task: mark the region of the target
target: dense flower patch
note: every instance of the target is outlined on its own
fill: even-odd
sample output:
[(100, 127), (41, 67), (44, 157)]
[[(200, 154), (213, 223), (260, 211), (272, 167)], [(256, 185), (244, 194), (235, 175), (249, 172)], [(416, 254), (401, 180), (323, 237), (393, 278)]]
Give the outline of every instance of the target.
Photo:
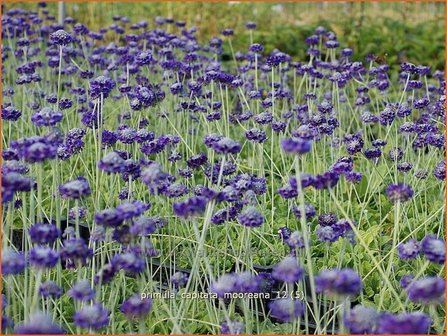
[[(233, 51), (231, 41), (256, 29), (256, 22), (247, 22), (245, 33), (223, 28), (222, 34), (201, 45), (195, 37), (197, 28), (169, 18), (135, 22), (126, 17), (113, 17), (114, 23), (95, 32), (70, 16), (59, 26), (41, 3), (35, 12), (12, 8), (2, 16), (2, 282), (2, 328), (5, 333), (40, 334), (75, 333), (232, 333), (330, 333), (409, 334), (444, 333), (445, 254), (444, 227), (445, 153), (445, 73), (425, 65), (403, 63), (395, 74), (381, 58), (370, 55), (362, 62), (352, 62), (352, 50), (339, 45), (336, 34), (320, 26), (306, 39), (308, 59), (297, 61), (279, 50), (265, 55), (262, 45), (252, 40), (245, 50)], [(224, 48), (228, 46), (233, 58), (228, 63), (220, 60)]]

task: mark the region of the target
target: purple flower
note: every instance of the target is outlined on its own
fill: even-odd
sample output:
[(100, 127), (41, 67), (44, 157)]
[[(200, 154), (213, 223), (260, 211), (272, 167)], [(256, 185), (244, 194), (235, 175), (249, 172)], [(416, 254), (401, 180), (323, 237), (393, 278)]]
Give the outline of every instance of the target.
[[(314, 206), (310, 204), (306, 203), (304, 205), (305, 216), (308, 220), (315, 216), (316, 212), (316, 210)], [(293, 205), (292, 208), (292, 212), (297, 219), (300, 219), (301, 217), (301, 209), (299, 205)]]
[(75, 300), (82, 301), (86, 301), (93, 300), (95, 297), (95, 290), (90, 286), (90, 282), (87, 280), (81, 280), (75, 284), (72, 288), (68, 290), (67, 294), (72, 298)]
[(163, 225), (159, 225), (160, 220), (157, 220), (157, 219), (153, 217), (142, 216), (135, 220), (134, 223), (130, 229), (130, 234), (136, 236), (141, 235), (145, 235), (143, 236), (149, 235), (153, 233), (157, 230), (157, 228), (162, 226)]
[(236, 279), (235, 287), (234, 291), (238, 293), (255, 293), (261, 291), (262, 291), (263, 279), (258, 275), (253, 274), (250, 272), (246, 271), (246, 272), (235, 273)]
[(131, 274), (135, 274), (140, 273), (144, 270), (146, 265), (144, 260), (141, 256), (136, 253), (132, 252), (125, 252), (123, 253), (114, 255), (111, 262), (114, 268), (118, 270), (122, 269)]
[(248, 30), (252, 30), (256, 29), (257, 25), (255, 22), (250, 21), (246, 23), (245, 26)]
[(289, 183), (284, 186), (283, 187), (278, 189), (277, 191), (280, 196), (286, 199), (290, 199), (294, 198), (298, 196), (298, 187), (297, 183), (296, 178), (292, 177), (289, 179)]
[(304, 241), (304, 239), (302, 233), (298, 231), (295, 231), (290, 234), (290, 235), (285, 241), (286, 244), (292, 249), (302, 248), (305, 246)]
[(409, 162), (402, 162), (397, 164), (397, 170), (401, 172), (406, 173), (410, 171), (413, 167), (413, 165)]
[(98, 167), (102, 170), (108, 173), (118, 173), (123, 171), (124, 169), (124, 164), (125, 160), (116, 152), (115, 151), (107, 154), (98, 162)]
[(60, 46), (67, 45), (74, 41), (74, 39), (69, 33), (65, 31), (60, 29), (55, 32), (50, 34), (50, 42), (52, 43)]
[(207, 162), (208, 159), (205, 153), (200, 153), (190, 157), (187, 161), (187, 163), (188, 167), (193, 168), (197, 168), (203, 165)]
[(22, 153), (22, 155), (26, 162), (33, 163), (41, 162), (45, 161), (49, 159), (54, 159), (57, 154), (57, 147), (51, 144), (46, 143), (44, 142), (38, 141), (25, 147)]
[(419, 242), (413, 239), (412, 239), (404, 243), (402, 243), (397, 246), (398, 253), (400, 258), (403, 260), (413, 259), (417, 257), (419, 255), (421, 247)]
[(141, 298), (141, 295), (135, 294), (123, 302), (119, 310), (129, 319), (141, 319), (148, 315), (152, 307), (152, 299), (148, 298)]
[(317, 292), (325, 292), (329, 294), (333, 294), (341, 296), (345, 296), (358, 295), (362, 290), (362, 282), (359, 276), (356, 272), (351, 269), (345, 268), (347, 269), (334, 269), (324, 270), (320, 272), (318, 276), (315, 277), (315, 281), (317, 289)]
[(173, 209), (175, 214), (180, 217), (186, 218), (197, 215), (202, 214), (205, 210), (208, 200), (205, 198), (200, 196), (196, 196), (188, 199), (184, 201), (174, 202), (173, 205)]
[(414, 193), (411, 187), (402, 183), (397, 183), (399, 184), (393, 184), (389, 185), (386, 189), (386, 193), (389, 200), (393, 203), (401, 202), (405, 202), (411, 199)]
[(106, 237), (106, 235), (105, 228), (102, 226), (95, 226), (92, 230), (90, 234), (90, 239), (89, 237), (90, 242), (100, 242), (105, 241)]
[(227, 28), (222, 31), (222, 35), (227, 36), (232, 36), (234, 33), (233, 29)]
[(324, 226), (331, 226), (337, 223), (337, 218), (336, 214), (332, 213), (323, 213), (325, 214), (321, 214), (318, 218), (318, 221), (319, 225)]
[(224, 208), (224, 209), (217, 210), (212, 216), (211, 221), (213, 224), (218, 225), (222, 224), (229, 220), (230, 220), (230, 215), (228, 209)]
[(164, 191), (164, 195), (170, 198), (175, 198), (180, 197), (188, 193), (189, 192), (189, 188), (185, 185), (181, 184), (171, 184), (171, 185), (167, 187), (165, 193)]
[(371, 149), (366, 149), (364, 152), (365, 157), (368, 159), (372, 159), (379, 158), (381, 156), (382, 152), (380, 148), (376, 147)]
[(63, 293), (63, 289), (57, 285), (54, 281), (46, 281), (39, 286), (39, 295), (43, 297), (44, 298), (52, 297), (53, 298), (59, 298)]
[(372, 141), (372, 145), (375, 147), (383, 147), (388, 143), (384, 140), (380, 139), (375, 139), (377, 140)]
[(273, 121), (271, 125), (272, 130), (276, 132), (277, 133), (283, 132), (286, 129), (287, 125), (285, 122), (281, 121)]
[(245, 325), (241, 322), (236, 320), (235, 321), (231, 321), (227, 322), (227, 321), (222, 322), (221, 326), (220, 327), (220, 333), (224, 335), (236, 335), (243, 334), (245, 329)]
[(83, 177), (82, 176), (72, 181), (67, 182), (59, 187), (59, 192), (62, 198), (66, 198), (79, 199), (84, 196), (90, 195), (91, 191), (90, 187), (87, 180)]
[(409, 274), (402, 276), (400, 280), (400, 284), (402, 288), (407, 288), (409, 284), (413, 281), (414, 278), (412, 274)]
[(254, 53), (258, 53), (256, 54), (263, 53), (261, 52), (265, 49), (264, 48), (261, 44), (257, 43), (254, 43), (250, 45), (249, 50)]
[(116, 208), (119, 217), (124, 220), (128, 219), (142, 215), (145, 211), (149, 209), (150, 205), (137, 200), (133, 201), (120, 203)]
[(438, 238), (434, 235), (427, 235), (421, 242), (421, 247), (422, 251), (427, 259), (432, 262), (440, 264), (444, 264), (445, 262), (446, 247), (445, 246), (445, 240)]
[(2, 274), (6, 276), (6, 275), (10, 275), (19, 274), (23, 272), (26, 266), (26, 262), (24, 254), (21, 252), (17, 252), (13, 250), (8, 248), (8, 249), (2, 251)]
[(85, 218), (87, 210), (85, 207), (72, 207), (74, 208), (70, 208), (68, 214), (69, 219), (74, 220), (76, 220), (77, 216), (80, 219)]
[(2, 192), (9, 191), (11, 192), (22, 191), (26, 192), (31, 190), (34, 185), (34, 181), (28, 177), (16, 172), (8, 172), (2, 171)]
[(438, 277), (426, 277), (412, 282), (406, 287), (406, 291), (409, 299), (414, 302), (426, 304), (431, 303), (439, 303), (444, 301), (445, 289), (445, 279)]
[(173, 95), (177, 95), (178, 94), (182, 91), (183, 87), (182, 83), (178, 82), (175, 83), (170, 86), (170, 90)]
[(349, 328), (351, 334), (374, 334), (376, 329), (377, 324), (379, 315), (376, 310), (360, 305), (356, 305), (348, 314), (344, 316), (344, 321), (345, 325)]
[(284, 241), (288, 239), (290, 237), (291, 231), (288, 227), (281, 227), (278, 231), (279, 238)]
[(296, 258), (292, 256), (286, 256), (283, 260), (274, 267), (272, 272), (272, 276), (274, 279), (288, 283), (292, 283), (297, 282), (303, 278), (304, 274), (304, 269), (298, 265), (298, 262)]
[(318, 189), (318, 190), (330, 188), (334, 187), (338, 182), (339, 180), (339, 174), (335, 172), (331, 171), (327, 171), (321, 175), (316, 175), (314, 179), (313, 180), (313, 184), (314, 188)]
[(74, 324), (79, 327), (84, 328), (91, 328), (95, 330), (101, 329), (105, 327), (109, 324), (109, 311), (99, 303), (98, 303), (87, 306), (85, 306), (79, 310), (75, 312), (74, 317)]
[(257, 227), (261, 226), (264, 222), (264, 217), (255, 207), (251, 206), (244, 210), (238, 215), (237, 219), (239, 223), (240, 224), (247, 227)]
[(347, 152), (351, 155), (353, 155), (361, 151), (363, 147), (364, 143), (363, 139), (362, 139), (361, 135), (357, 134), (353, 134), (355, 135), (351, 135), (345, 136), (344, 142), (345, 142)]
[(388, 155), (389, 155), (390, 160), (395, 161), (400, 161), (403, 157), (403, 153), (402, 149), (397, 147), (390, 150)]
[(412, 334), (427, 334), (432, 323), (432, 319), (427, 315), (418, 311), (413, 313), (404, 313), (398, 314), (384, 313), (379, 316), (377, 332), (379, 334), (395, 334), (399, 335)]
[(58, 106), (61, 110), (65, 110), (68, 109), (73, 106), (73, 101), (68, 98), (61, 98), (59, 102), (59, 106)]
[(211, 134), (205, 135), (203, 142), (207, 147), (211, 147), (220, 140), (224, 138), (222, 135), (216, 134), (212, 133), (214, 134)]
[(245, 135), (247, 139), (248, 140), (253, 141), (259, 143), (265, 142), (267, 140), (267, 136), (265, 132), (261, 130), (256, 128), (253, 128), (247, 131), (246, 131)]
[(92, 98), (97, 98), (101, 96), (101, 93), (105, 99), (109, 94), (116, 85), (115, 81), (107, 77), (103, 76), (100, 76), (90, 82), (90, 87), (89, 92)]
[(115, 227), (121, 224), (124, 220), (125, 219), (121, 216), (121, 212), (115, 209), (105, 209), (96, 213), (94, 217), (95, 217), (95, 222), (98, 224), (106, 226)]
[(29, 232), (30, 236), (32, 242), (39, 244), (50, 244), (54, 242), (60, 235), (60, 231), (54, 224), (44, 223), (36, 223), (29, 228)]
[(136, 130), (130, 127), (126, 126), (122, 127), (118, 127), (117, 133), (117, 137), (122, 143), (127, 144), (131, 144), (135, 142), (137, 135)]
[(348, 219), (340, 219), (333, 225), (332, 226), (333, 228), (339, 232), (340, 232), (340, 235), (345, 236), (350, 231), (352, 231), (352, 226), (356, 224), (355, 221), (352, 221)]
[(241, 145), (236, 141), (233, 140), (229, 138), (224, 137), (219, 140), (213, 143), (211, 146), (217, 153), (222, 154), (235, 154), (239, 153), (241, 149)]
[(269, 305), (270, 313), (272, 317), (284, 323), (290, 322), (304, 315), (305, 306), (301, 300), (294, 300), (290, 298), (285, 298), (283, 299), (278, 299), (270, 302)]
[(442, 180), (444, 181), (446, 177), (446, 164), (445, 160), (441, 160), (435, 167), (433, 171), (433, 174), (437, 179)]
[(102, 283), (100, 284), (105, 284), (111, 281), (115, 275), (116, 274), (116, 270), (114, 266), (113, 265), (109, 263), (110, 264), (106, 264), (95, 274), (94, 279), (94, 283), (97, 284)]
[(301, 138), (291, 137), (293, 138), (287, 138), (282, 140), (281, 142), (281, 146), (283, 150), (287, 153), (299, 154), (303, 154), (309, 152), (311, 148), (311, 143), (308, 141)]
[(237, 275), (233, 273), (228, 273), (230, 274), (225, 274), (218, 278), (215, 282), (211, 284), (210, 288), (210, 292), (215, 294), (220, 298), (224, 298), (226, 294), (228, 294), (233, 293), (236, 289), (237, 280)]
[(67, 239), (63, 241), (63, 245), (61, 249), (60, 255), (62, 260), (68, 262), (84, 265), (87, 261), (89, 259), (93, 256), (93, 250), (89, 248), (86, 243), (83, 239)]
[(5, 333), (8, 328), (12, 328), (14, 325), (14, 323), (11, 318), (10, 318), (4, 314), (2, 314), (1, 321), (1, 331)]
[(187, 273), (181, 272), (180, 271), (173, 274), (170, 279), (170, 283), (176, 288), (182, 287), (183, 286), (187, 284), (189, 277), (189, 276)]
[(45, 335), (60, 334), (65, 334), (65, 330), (60, 326), (53, 321), (51, 317), (41, 312), (36, 312), (29, 316), (28, 320), (24, 322), (18, 324), (14, 329), (14, 334), (41, 334)]
[(336, 173), (341, 174), (346, 174), (352, 171), (353, 167), (353, 158), (351, 157), (342, 157), (333, 165), (331, 166), (330, 170)]
[(141, 66), (150, 64), (153, 59), (153, 56), (151, 52), (143, 51), (138, 54), (135, 59), (137, 65)]
[(340, 238), (342, 233), (334, 227), (330, 226), (317, 226), (316, 233), (319, 240), (323, 242), (334, 242)]
[(15, 121), (19, 119), (21, 117), (22, 113), (21, 111), (17, 109), (12, 106), (5, 106), (7, 107), (2, 107), (1, 112), (1, 118), (2, 120)]
[(48, 247), (38, 246), (31, 249), (28, 256), (30, 265), (39, 268), (50, 268), (55, 267), (59, 259), (59, 256), (58, 252)]

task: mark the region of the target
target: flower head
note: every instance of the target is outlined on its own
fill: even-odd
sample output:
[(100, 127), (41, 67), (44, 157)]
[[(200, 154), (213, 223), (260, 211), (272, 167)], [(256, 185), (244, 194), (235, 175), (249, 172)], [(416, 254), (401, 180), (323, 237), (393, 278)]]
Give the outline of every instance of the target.
[(63, 117), (62, 113), (55, 111), (49, 107), (45, 107), (38, 112), (37, 112), (32, 115), (31, 118), (32, 123), (36, 125), (37, 126), (53, 126), (62, 121)]
[(251, 206), (242, 211), (238, 216), (237, 218), (239, 223), (247, 227), (256, 227), (261, 226), (264, 222), (264, 217), (255, 207)]
[(298, 154), (304, 154), (310, 151), (311, 147), (311, 143), (308, 141), (301, 138), (297, 138), (293, 137), (294, 138), (287, 138), (282, 140), (281, 142), (281, 146), (283, 150), (287, 153)]
[(433, 235), (427, 235), (421, 242), (421, 247), (422, 251), (427, 259), (432, 262), (440, 264), (444, 264), (445, 262), (446, 249), (445, 246), (445, 240), (438, 238)]
[(74, 41), (74, 38), (67, 32), (61, 29), (55, 32), (50, 34), (50, 42), (60, 46), (67, 45)]
[(229, 138), (224, 137), (217, 141), (212, 144), (212, 147), (217, 153), (222, 154), (235, 154), (239, 153), (241, 149), (241, 145), (236, 141)]
[(228, 334), (229, 335), (236, 335), (243, 334), (245, 329), (245, 324), (239, 321), (223, 321), (220, 327), (220, 333), (224, 335)]
[(59, 259), (59, 255), (57, 251), (52, 249), (48, 247), (40, 246), (36, 246), (30, 250), (28, 256), (30, 265), (39, 268), (50, 268), (55, 267)]
[(421, 303), (438, 303), (444, 301), (445, 289), (445, 279), (438, 277), (427, 277), (412, 282), (406, 287), (406, 291), (409, 299), (414, 302)]
[(65, 330), (60, 326), (53, 321), (51, 317), (46, 314), (42, 312), (36, 312), (29, 316), (28, 320), (24, 322), (18, 324), (14, 329), (14, 334), (42, 334), (46, 335), (57, 334), (65, 334)]
[(90, 284), (88, 280), (82, 280), (78, 282), (69, 290), (68, 290), (67, 294), (72, 298), (79, 301), (86, 301), (94, 299), (95, 295), (95, 289), (91, 288)]
[(152, 299), (148, 298), (141, 298), (141, 295), (135, 294), (123, 302), (120, 308), (120, 310), (127, 318), (132, 319), (139, 318), (143, 318), (148, 315), (152, 307)]
[(21, 252), (17, 252), (13, 250), (8, 248), (8, 249), (2, 251), (2, 274), (4, 275), (19, 274), (23, 272), (26, 266), (26, 262), (24, 254)]
[(54, 224), (44, 223), (36, 223), (29, 228), (29, 232), (31, 240), (35, 243), (42, 244), (53, 243), (56, 239), (60, 237), (60, 231)]
[(412, 188), (408, 185), (401, 183), (397, 183), (399, 184), (393, 184), (389, 185), (386, 189), (386, 193), (389, 200), (393, 203), (401, 202), (405, 202), (411, 199), (412, 198), (414, 193)]
[(378, 322), (377, 333), (380, 334), (395, 334), (399, 335), (412, 334), (427, 334), (432, 323), (432, 319), (427, 315), (418, 311), (413, 313), (404, 313), (398, 314), (384, 313), (380, 315)]
[(39, 295), (43, 297), (44, 298), (52, 297), (53, 298), (59, 298), (63, 293), (63, 289), (57, 285), (54, 281), (46, 281), (39, 286)]
[(67, 182), (59, 187), (59, 192), (61, 196), (61, 197), (66, 198), (79, 199), (84, 196), (90, 195), (91, 191), (90, 187), (87, 180), (83, 177), (78, 177), (78, 178), (72, 181)]
[(298, 265), (298, 262), (296, 258), (292, 256), (286, 256), (283, 260), (275, 266), (272, 272), (272, 276), (274, 279), (288, 283), (293, 283), (298, 281), (302, 279), (304, 275), (304, 269)]
[(74, 317), (74, 324), (79, 327), (84, 328), (91, 328), (95, 330), (101, 329), (105, 327), (109, 324), (109, 311), (99, 303), (98, 303), (87, 306), (85, 306), (79, 310), (75, 312)]
[(405, 243), (399, 244), (397, 247), (398, 253), (400, 258), (404, 260), (416, 258), (419, 255), (420, 251), (420, 244), (417, 240), (411, 239)]
[(174, 202), (173, 207), (174, 212), (177, 216), (181, 217), (186, 218), (200, 214), (204, 212), (208, 201), (205, 197), (196, 196), (188, 199), (184, 201)]
[(361, 292), (362, 288), (362, 282), (358, 274), (351, 269), (345, 268), (347, 269), (335, 269), (323, 270), (315, 279), (316, 286), (317, 288), (317, 292), (324, 292), (341, 296), (348, 296), (357, 295)]
[(356, 305), (348, 314), (344, 316), (344, 323), (349, 329), (352, 334), (374, 334), (378, 320), (379, 315), (376, 310), (360, 305)]
[(285, 298), (281, 299), (277, 299), (270, 302), (269, 307), (271, 316), (276, 319), (283, 323), (290, 322), (297, 319), (302, 316), (303, 316), (305, 308), (304, 303), (300, 300), (294, 300), (291, 298)]

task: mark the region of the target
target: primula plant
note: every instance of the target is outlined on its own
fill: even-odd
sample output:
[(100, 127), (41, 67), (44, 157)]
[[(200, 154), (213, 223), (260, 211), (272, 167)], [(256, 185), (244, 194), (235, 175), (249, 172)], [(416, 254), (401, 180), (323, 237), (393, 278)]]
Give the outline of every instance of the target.
[[(59, 25), (42, 2), (34, 10), (10, 9), (2, 14), (2, 266), (2, 332), (8, 334), (350, 334), (445, 334), (445, 76), (443, 70), (408, 62), (390, 66), (380, 57), (370, 54), (362, 61), (354, 61), (353, 50), (340, 44), (334, 31), (319, 26), (306, 38), (307, 58), (298, 60), (279, 50), (267, 54), (253, 33), (262, 22), (247, 22), (245, 32), (221, 26), (221, 34), (201, 43), (196, 37), (197, 28), (181, 20), (161, 17), (145, 21), (114, 15), (111, 25), (92, 30), (79, 19), (68, 17)], [(232, 42), (242, 35), (250, 39), (244, 50), (234, 50)], [(232, 56), (224, 62), (224, 50)]]

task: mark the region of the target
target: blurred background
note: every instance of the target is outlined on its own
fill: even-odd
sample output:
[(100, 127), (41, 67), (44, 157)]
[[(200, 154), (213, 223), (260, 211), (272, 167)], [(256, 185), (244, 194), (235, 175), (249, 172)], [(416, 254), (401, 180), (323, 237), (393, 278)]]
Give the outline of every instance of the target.
[[(156, 25), (150, 20), (157, 16), (169, 17), (187, 22), (189, 27), (195, 26), (199, 28), (197, 34), (199, 41), (205, 42), (214, 36), (218, 36), (224, 28), (232, 28), (236, 31), (232, 42), (235, 50), (245, 51), (249, 43), (249, 35), (245, 30), (244, 26), (247, 21), (255, 21), (258, 26), (254, 33), (255, 41), (264, 44), (267, 53), (277, 48), (299, 59), (304, 59), (307, 47), (304, 42), (305, 37), (309, 36), (317, 26), (321, 25), (336, 32), (342, 47), (349, 47), (353, 49), (356, 56), (353, 60), (359, 60), (370, 52), (381, 56), (386, 55), (387, 63), (394, 64), (405, 61), (421, 64), (426, 64), (438, 69), (445, 69), (445, 3), (437, 2), (373, 2), (322, 2), (252, 3), (245, 1), (231, 1), (214, 3), (200, 2), (109, 2), (65, 3), (65, 15), (73, 17), (88, 26), (93, 31), (110, 24), (114, 15), (127, 16), (133, 23), (145, 19)], [(4, 4), (4, 10), (14, 7), (19, 7), (37, 10), (37, 3), (8, 2)], [(58, 10), (58, 2), (49, 2), (46, 9), (57, 18)]]

